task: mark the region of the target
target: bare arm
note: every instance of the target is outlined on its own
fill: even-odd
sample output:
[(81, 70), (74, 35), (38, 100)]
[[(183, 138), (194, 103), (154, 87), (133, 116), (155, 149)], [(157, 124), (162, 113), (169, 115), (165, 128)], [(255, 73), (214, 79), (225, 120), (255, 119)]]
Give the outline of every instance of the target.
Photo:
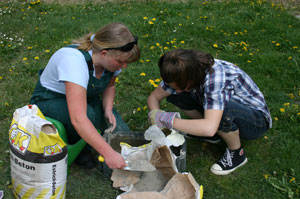
[(72, 124), (79, 135), (90, 145), (100, 154), (104, 156), (107, 164), (110, 168), (122, 168), (127, 165), (124, 160), (120, 154), (114, 151), (111, 147), (102, 137), (98, 132), (87, 116), (87, 108), (86, 93), (86, 89), (76, 84), (69, 82), (65, 82), (66, 90), (66, 96), (70, 117)]
[(160, 101), (165, 98), (169, 96), (170, 94), (164, 90), (163, 90), (161, 86), (158, 86), (149, 96), (147, 101), (149, 110), (152, 111), (150, 110), (160, 109)]
[(108, 122), (113, 125), (113, 129), (115, 129), (116, 125), (116, 119), (112, 112), (113, 108), (113, 106), (115, 95), (115, 82), (116, 76), (113, 76), (111, 79), (109, 84), (105, 90), (103, 94), (103, 106), (105, 113), (104, 112), (106, 119), (107, 117)]
[(173, 124), (174, 129), (190, 134), (198, 136), (213, 136), (217, 131), (222, 117), (223, 111), (224, 110), (214, 110), (210, 109), (212, 110), (205, 110), (204, 115), (204, 119), (183, 119), (175, 118)]

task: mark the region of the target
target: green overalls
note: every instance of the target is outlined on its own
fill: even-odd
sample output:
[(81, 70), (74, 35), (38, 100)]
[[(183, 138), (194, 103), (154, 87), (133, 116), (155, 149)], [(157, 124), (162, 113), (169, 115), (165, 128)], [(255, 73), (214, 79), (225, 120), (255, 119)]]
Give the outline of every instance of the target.
[[(45, 116), (50, 117), (59, 121), (63, 124), (66, 130), (69, 144), (73, 144), (77, 142), (81, 137), (77, 133), (71, 123), (66, 100), (66, 96), (62, 94), (52, 91), (46, 88), (41, 85), (40, 80), (38, 80), (37, 84), (30, 101), (31, 104), (36, 104)], [(104, 108), (103, 110), (101, 95), (104, 91), (108, 85), (114, 73), (108, 71), (104, 71), (104, 75), (99, 79), (93, 76), (93, 65), (91, 57), (88, 52), (80, 50), (84, 56), (88, 65), (89, 69), (89, 79), (87, 91), (87, 115), (88, 117), (95, 127), (95, 128), (100, 130), (103, 135), (104, 130), (108, 127), (104, 115)], [(115, 131), (129, 131), (128, 127), (122, 119), (120, 115), (113, 108), (113, 113), (116, 119), (117, 125)], [(72, 45), (68, 46), (69, 47), (75, 48), (78, 46)], [(42, 75), (43, 70), (39, 71), (39, 75)]]

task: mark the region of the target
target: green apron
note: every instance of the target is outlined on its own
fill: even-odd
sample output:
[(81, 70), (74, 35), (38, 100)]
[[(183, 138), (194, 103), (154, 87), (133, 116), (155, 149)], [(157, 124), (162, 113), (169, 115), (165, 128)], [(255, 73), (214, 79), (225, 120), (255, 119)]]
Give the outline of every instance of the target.
[[(38, 80), (37, 84), (30, 101), (31, 104), (36, 104), (45, 116), (50, 117), (59, 121), (63, 124), (66, 129), (69, 144), (73, 144), (77, 142), (81, 137), (77, 133), (71, 123), (66, 100), (66, 96), (62, 94), (52, 91), (46, 88), (41, 85), (40, 80)], [(108, 71), (104, 71), (104, 75), (99, 79), (93, 76), (93, 65), (91, 57), (88, 52), (80, 50), (80, 52), (84, 55), (89, 68), (89, 79), (87, 91), (87, 115), (88, 117), (95, 127), (95, 128), (100, 130), (102, 134), (108, 126), (105, 119), (104, 114), (104, 108), (103, 110), (101, 95), (104, 91), (108, 85), (114, 73)], [(113, 113), (116, 119), (117, 125), (115, 131), (129, 131), (128, 127), (122, 119), (120, 115), (113, 108)], [(71, 45), (67, 47), (75, 48), (78, 46)], [(39, 70), (39, 74), (40, 76), (44, 70)]]

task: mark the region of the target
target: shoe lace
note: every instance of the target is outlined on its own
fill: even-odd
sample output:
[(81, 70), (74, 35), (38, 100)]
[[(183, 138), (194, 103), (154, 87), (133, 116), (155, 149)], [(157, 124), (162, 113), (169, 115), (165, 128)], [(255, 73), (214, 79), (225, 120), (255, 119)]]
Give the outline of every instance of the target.
[(220, 161), (220, 163), (225, 167), (227, 166), (231, 167), (232, 165), (232, 159), (234, 155), (234, 152), (230, 152), (229, 148), (228, 150), (227, 148), (225, 153)]

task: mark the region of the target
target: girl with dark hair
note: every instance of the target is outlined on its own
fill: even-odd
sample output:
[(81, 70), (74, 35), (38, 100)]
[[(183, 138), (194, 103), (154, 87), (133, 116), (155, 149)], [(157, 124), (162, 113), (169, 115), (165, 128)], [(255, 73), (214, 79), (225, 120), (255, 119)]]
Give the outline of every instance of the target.
[[(162, 80), (159, 86), (152, 92), (148, 98), (148, 106), (150, 111), (148, 115), (150, 122), (161, 128), (175, 129), (192, 136), (205, 136), (212, 137), (217, 134), (224, 140), (227, 145), (224, 155), (214, 164), (210, 168), (211, 172), (217, 175), (227, 175), (248, 162), (241, 144), (240, 139), (252, 140), (261, 137), (272, 125), (271, 117), (263, 95), (257, 86), (253, 81), (245, 72), (235, 65), (229, 62), (223, 60), (215, 59), (209, 54), (194, 50), (189, 50), (179, 49), (168, 52), (161, 57), (158, 63)], [(181, 119), (178, 112), (167, 112), (160, 110), (160, 101), (165, 98), (178, 107), (192, 119)]]

